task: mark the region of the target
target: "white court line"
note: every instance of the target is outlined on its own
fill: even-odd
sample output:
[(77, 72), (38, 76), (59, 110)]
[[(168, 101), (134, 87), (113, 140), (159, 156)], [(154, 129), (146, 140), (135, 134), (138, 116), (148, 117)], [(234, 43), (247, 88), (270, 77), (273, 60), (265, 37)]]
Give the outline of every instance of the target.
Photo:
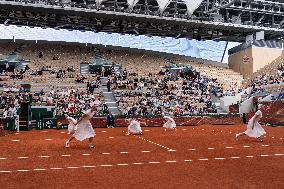
[(115, 137), (109, 137), (111, 139)]
[(63, 157), (70, 157), (72, 155), (60, 155)]
[(246, 145), (242, 147), (247, 148), (251, 146), (246, 146)]
[(95, 168), (97, 166), (81, 166), (84, 168)]
[(45, 171), (47, 169), (32, 169), (35, 171)]
[(268, 155), (264, 154), (266, 155), (259, 155), (262, 157), (266, 157), (270, 155)]
[(81, 154), (84, 156), (88, 156), (92, 154), (90, 154)]
[(104, 133), (108, 131), (102, 131), (100, 132), (104, 132)]
[(127, 154), (129, 152), (119, 152), (122, 154)]
[(192, 162), (194, 160), (183, 160), (186, 162)]
[(101, 153), (105, 155), (109, 155), (111, 153)]
[(284, 154), (273, 154), (276, 156), (283, 156)]
[(182, 129), (184, 131), (188, 129)]
[(147, 132), (151, 130), (143, 130)]
[(187, 150), (196, 151), (196, 149), (195, 149), (189, 149)]
[(66, 133), (62, 131), (62, 132), (59, 133)]
[(17, 140), (12, 140), (10, 141), (17, 142), (21, 140), (19, 140), (15, 139)]
[(6, 160), (8, 158), (0, 158), (0, 160)]
[(52, 139), (46, 139), (44, 140), (49, 141), (54, 140)]
[(51, 156), (39, 156), (37, 157), (44, 158), (49, 158)]
[(232, 149), (234, 147), (224, 147), (227, 149)]
[(175, 163), (177, 161), (164, 161), (167, 163)]
[(208, 148), (208, 150), (212, 150), (216, 148)]
[(149, 153), (151, 151), (140, 151), (143, 153)]
[(270, 145), (268, 145), (261, 145), (265, 147), (268, 146)]
[(170, 149), (170, 150), (167, 151), (171, 152), (175, 152), (177, 150), (175, 150)]
[[(29, 170), (25, 170), (23, 169), (11, 171), (9, 170), (0, 170), (0, 173), (8, 173), (16, 171), (19, 172), (39, 171), (52, 170), (70, 169), (77, 169), (82, 167), (87, 168), (93, 168), (98, 167), (96, 166), (105, 167), (111, 167), (116, 165), (106, 164), (102, 164), (104, 165), (97, 165), (97, 166), (91, 165), (88, 166), (88, 165), (76, 167), (71, 167), (71, 166), (63, 168), (58, 167), (48, 168), (47, 169), (43, 168), (37, 168)], [(218, 160), (224, 160), (229, 158), (234, 159), (239, 159), (242, 157), (238, 157), (236, 156), (234, 157), (230, 157), (226, 158), (218, 157), (213, 158), (213, 159)], [(154, 161), (150, 161), (149, 164), (159, 164), (163, 162)], [(127, 163), (126, 163), (115, 164), (117, 165), (120, 166), (125, 166), (130, 165)], [(178, 161), (172, 160), (168, 160), (170, 161), (165, 161), (165, 163), (175, 163)], [(136, 163), (131, 163), (134, 165), (140, 165), (145, 164), (147, 163), (138, 162)], [(196, 160), (205, 161), (209, 160), (209, 158), (208, 158), (201, 158)], [(182, 161), (185, 162), (191, 162), (194, 160), (186, 159)], [(263, 154), (261, 155), (257, 155), (260, 156), (273, 156), (271, 155)], [(247, 157), (257, 157), (255, 156), (244, 156)], [(276, 155), (284, 155), (284, 154), (273, 154)]]
[(45, 133), (49, 131), (42, 131), (40, 132), (45, 132)]
[(253, 158), (255, 156), (245, 156), (248, 158)]
[(16, 157), (19, 159), (28, 159), (30, 157)]
[(100, 165), (98, 166), (105, 167), (110, 167), (114, 165)]
[[(169, 150), (173, 150), (160, 144), (154, 142), (147, 139), (146, 140), (148, 142), (156, 145), (166, 149)], [(141, 138), (139, 139), (145, 140), (144, 138), (143, 138), (139, 136), (134, 136), (139, 138)]]

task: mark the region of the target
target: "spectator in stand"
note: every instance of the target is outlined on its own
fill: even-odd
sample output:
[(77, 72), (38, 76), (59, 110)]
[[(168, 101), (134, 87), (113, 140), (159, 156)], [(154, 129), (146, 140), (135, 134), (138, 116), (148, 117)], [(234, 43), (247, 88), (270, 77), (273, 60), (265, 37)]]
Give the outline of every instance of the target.
[(107, 87), (109, 93), (110, 91), (111, 85), (111, 81), (109, 79), (107, 82)]

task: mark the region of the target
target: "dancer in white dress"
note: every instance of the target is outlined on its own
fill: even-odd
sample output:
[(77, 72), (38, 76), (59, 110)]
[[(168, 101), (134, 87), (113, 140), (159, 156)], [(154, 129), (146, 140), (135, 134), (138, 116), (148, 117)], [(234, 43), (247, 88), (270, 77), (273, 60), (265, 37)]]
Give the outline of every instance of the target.
[(75, 132), (70, 138), (70, 139), (66, 141), (65, 146), (67, 148), (69, 148), (69, 143), (75, 138), (80, 141), (82, 141), (86, 139), (89, 139), (89, 146), (90, 148), (94, 148), (93, 141), (94, 135), (95, 137), (95, 132), (89, 120), (92, 118), (96, 111), (96, 107), (94, 105), (93, 107), (80, 117), (75, 126), (77, 126), (77, 128)]
[(139, 121), (134, 119), (130, 119), (130, 121), (129, 119), (130, 123), (128, 127), (128, 131), (126, 135), (130, 135), (131, 134), (136, 135), (140, 135), (142, 134), (142, 130), (140, 124), (140, 122)]
[(260, 103), (258, 106), (258, 110), (254, 115), (249, 121), (247, 125), (247, 130), (244, 132), (236, 134), (235, 138), (237, 139), (241, 136), (246, 135), (250, 137), (256, 138), (257, 140), (262, 142), (261, 136), (265, 134), (266, 134), (265, 130), (262, 128), (258, 121), (262, 118), (262, 113), (260, 109), (262, 105)]
[(163, 125), (165, 131), (168, 129), (176, 130), (176, 124), (173, 118), (172, 118), (168, 116), (164, 116), (164, 120), (165, 118), (167, 122)]
[(76, 127), (77, 121), (73, 118), (71, 117), (66, 114), (65, 113), (65, 117), (69, 123), (68, 126), (68, 134), (74, 134), (77, 129), (77, 125)]

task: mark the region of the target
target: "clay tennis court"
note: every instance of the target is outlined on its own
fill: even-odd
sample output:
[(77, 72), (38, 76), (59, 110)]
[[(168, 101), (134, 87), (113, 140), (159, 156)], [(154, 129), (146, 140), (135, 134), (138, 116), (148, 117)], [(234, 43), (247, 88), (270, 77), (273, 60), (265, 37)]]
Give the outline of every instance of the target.
[(284, 132), (283, 127), (263, 127), (268, 132), (263, 142), (256, 142), (252, 139), (244, 137), (235, 142), (234, 134), (244, 130), (244, 126), (218, 126), (200, 126), (178, 127), (177, 131), (164, 132), (162, 128), (144, 127), (142, 136), (124, 136), (126, 128), (105, 129), (101, 128), (96, 128), (95, 149), (89, 149), (86, 142), (71, 141), (69, 149), (64, 148), (64, 143), (68, 137), (65, 130), (36, 130), (0, 137), (0, 188), (106, 188), (239, 188), (284, 188), (283, 172), (284, 168)]

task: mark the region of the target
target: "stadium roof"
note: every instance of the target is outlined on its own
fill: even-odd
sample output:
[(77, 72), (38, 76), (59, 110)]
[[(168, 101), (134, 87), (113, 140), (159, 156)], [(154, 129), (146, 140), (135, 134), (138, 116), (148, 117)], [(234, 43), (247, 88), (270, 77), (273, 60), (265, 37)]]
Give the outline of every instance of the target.
[(259, 31), (264, 31), (265, 39), (269, 40), (274, 39), (279, 39), (284, 36), (284, 2), (273, 0), (268, 1), (264, 0), (208, 0), (204, 1), (200, 0), (85, 0), (77, 0), (73, 2), (66, 0), (60, 2), (50, 1), (44, 1), (43, 5), (31, 0), (21, 2), (5, 1), (0, 1), (1, 8), (0, 13), (0, 23), (22, 25), (59, 28), (123, 33), (136, 34), (194, 38), (200, 40), (204, 39), (223, 40), (243, 42), (245, 41), (246, 36), (254, 34)]

